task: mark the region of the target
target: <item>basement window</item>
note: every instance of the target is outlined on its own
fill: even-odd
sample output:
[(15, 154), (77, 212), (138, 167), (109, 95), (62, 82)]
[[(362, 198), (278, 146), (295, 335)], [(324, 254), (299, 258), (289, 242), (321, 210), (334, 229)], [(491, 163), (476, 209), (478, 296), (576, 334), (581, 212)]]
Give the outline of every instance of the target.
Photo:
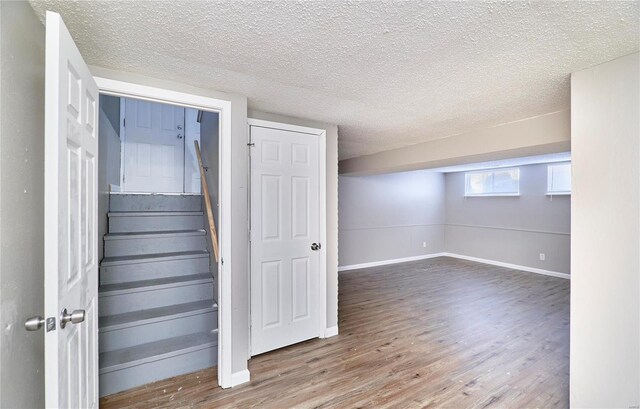
[(547, 195), (571, 195), (571, 164), (569, 163), (562, 164), (550, 165), (548, 166), (547, 183)]
[(465, 175), (465, 196), (519, 196), (519, 168), (505, 168), (498, 169), (468, 172)]

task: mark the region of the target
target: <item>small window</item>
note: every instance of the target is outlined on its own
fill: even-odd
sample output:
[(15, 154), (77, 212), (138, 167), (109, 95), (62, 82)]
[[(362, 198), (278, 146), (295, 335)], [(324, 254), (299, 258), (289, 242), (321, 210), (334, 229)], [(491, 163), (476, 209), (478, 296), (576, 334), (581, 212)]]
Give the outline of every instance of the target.
[(465, 196), (519, 196), (519, 168), (506, 168), (504, 169), (497, 169), (486, 171), (481, 171), (467, 172), (465, 175)]
[(564, 164), (550, 165), (548, 166), (547, 189), (547, 195), (567, 195), (571, 194), (571, 163)]

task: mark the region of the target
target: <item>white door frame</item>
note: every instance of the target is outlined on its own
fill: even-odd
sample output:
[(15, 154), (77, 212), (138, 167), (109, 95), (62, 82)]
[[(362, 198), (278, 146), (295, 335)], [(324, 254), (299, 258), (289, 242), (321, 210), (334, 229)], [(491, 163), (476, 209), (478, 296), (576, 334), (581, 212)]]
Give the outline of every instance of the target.
[[(304, 133), (319, 136), (319, 210), (320, 236), (319, 241), (321, 245), (319, 257), (319, 269), (318, 304), (319, 309), (318, 338), (324, 338), (328, 337), (327, 326), (327, 250), (326, 239), (327, 235), (326, 230), (327, 225), (326, 186), (326, 130), (270, 121), (248, 118), (248, 138), (251, 139), (251, 126), (255, 126)], [(248, 214), (249, 220), (249, 224), (251, 227), (251, 168), (251, 161), (249, 161), (249, 188), (247, 189), (249, 198)], [(249, 301), (249, 311), (251, 315), (251, 262), (249, 262), (249, 286), (247, 294)], [(250, 325), (249, 332), (250, 337), (252, 336), (251, 327)], [(250, 245), (249, 247), (249, 258), (251, 259)], [(251, 317), (249, 317), (249, 326), (251, 322)], [(251, 338), (249, 344), (251, 347)]]
[(169, 104), (210, 111), (218, 112), (220, 116), (220, 127), (219, 150), (220, 154), (219, 175), (220, 199), (218, 211), (220, 254), (220, 261), (218, 265), (218, 383), (222, 388), (234, 387), (232, 377), (231, 274), (232, 269), (231, 236), (231, 145), (232, 141), (231, 126), (231, 112), (232, 106), (230, 101), (190, 94), (100, 77), (94, 77), (100, 93), (120, 97), (134, 98), (154, 102)]

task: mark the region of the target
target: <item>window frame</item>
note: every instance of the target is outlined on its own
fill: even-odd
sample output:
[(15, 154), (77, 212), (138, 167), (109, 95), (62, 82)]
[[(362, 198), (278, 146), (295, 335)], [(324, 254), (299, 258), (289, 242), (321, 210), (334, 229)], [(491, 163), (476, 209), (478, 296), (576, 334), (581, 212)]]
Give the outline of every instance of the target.
[[(572, 193), (572, 187), (571, 168), (572, 162), (563, 162), (561, 163), (553, 163), (547, 165), (547, 179), (546, 196), (570, 196)], [(570, 186), (570, 191), (551, 191), (552, 177), (553, 174), (551, 169), (554, 167), (558, 167), (561, 166), (569, 166)]]
[[(506, 167), (502, 168), (498, 168), (486, 169), (470, 171), (465, 172), (464, 198), (465, 197), (516, 197), (520, 196), (520, 167)], [(513, 171), (514, 169), (517, 173), (517, 192), (493, 192), (495, 191), (484, 193), (471, 193), (468, 191), (469, 183), (469, 176), (475, 174), (489, 173), (495, 178), (494, 174), (497, 172), (509, 171)], [(494, 179), (492, 179), (492, 188), (494, 184)]]

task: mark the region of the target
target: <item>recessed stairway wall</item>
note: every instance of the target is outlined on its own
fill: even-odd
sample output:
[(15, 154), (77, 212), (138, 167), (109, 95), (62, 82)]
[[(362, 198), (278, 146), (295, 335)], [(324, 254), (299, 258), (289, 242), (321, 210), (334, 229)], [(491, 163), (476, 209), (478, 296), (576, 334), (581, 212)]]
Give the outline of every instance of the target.
[(100, 396), (105, 396), (151, 382), (217, 365), (217, 306), (214, 300), (214, 284), (210, 269), (210, 262), (200, 195), (155, 195), (111, 194), (108, 218), (108, 232), (104, 238), (104, 256), (100, 269), (99, 308), (99, 336)]

